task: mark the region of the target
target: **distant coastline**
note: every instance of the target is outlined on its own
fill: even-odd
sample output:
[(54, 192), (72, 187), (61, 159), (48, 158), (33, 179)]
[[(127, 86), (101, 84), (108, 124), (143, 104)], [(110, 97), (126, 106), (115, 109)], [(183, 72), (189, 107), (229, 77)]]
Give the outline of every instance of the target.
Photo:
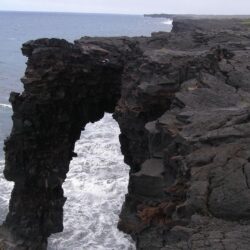
[(162, 14), (144, 14), (145, 17), (160, 18), (177, 19), (249, 19), (250, 17), (250, 15), (205, 15), (187, 14), (166, 14), (160, 13)]

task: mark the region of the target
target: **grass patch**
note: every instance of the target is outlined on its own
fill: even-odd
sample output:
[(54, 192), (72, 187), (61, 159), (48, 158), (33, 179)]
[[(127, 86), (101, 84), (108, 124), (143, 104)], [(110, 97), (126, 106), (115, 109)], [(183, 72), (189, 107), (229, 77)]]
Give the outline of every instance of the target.
[(241, 21), (242, 24), (250, 26), (250, 19), (245, 19)]

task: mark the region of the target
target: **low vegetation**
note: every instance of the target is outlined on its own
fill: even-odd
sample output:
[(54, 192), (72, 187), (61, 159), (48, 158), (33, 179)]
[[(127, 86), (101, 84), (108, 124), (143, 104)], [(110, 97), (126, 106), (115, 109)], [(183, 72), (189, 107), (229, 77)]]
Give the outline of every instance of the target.
[(245, 25), (249, 25), (250, 27), (250, 18), (248, 19), (241, 20), (243, 21), (241, 22)]

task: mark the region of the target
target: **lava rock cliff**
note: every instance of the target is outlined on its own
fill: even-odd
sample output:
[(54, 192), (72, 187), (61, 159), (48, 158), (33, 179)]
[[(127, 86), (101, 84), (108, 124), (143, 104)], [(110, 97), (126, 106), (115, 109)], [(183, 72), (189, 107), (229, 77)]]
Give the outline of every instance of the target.
[(84, 37), (72, 44), (64, 40), (54, 39), (41, 39), (24, 43), (22, 50), (24, 55), (28, 57), (27, 69), (22, 80), (24, 87), (24, 93), (11, 93), (10, 100), (13, 107), (13, 127), (10, 137), (5, 140), (6, 165), (4, 172), (6, 179), (15, 183), (10, 202), (9, 213), (4, 224), (0, 230), (1, 244), (7, 249), (46, 249), (48, 237), (52, 234), (63, 230), (63, 207), (65, 200), (62, 188), (72, 158), (77, 156), (74, 152), (74, 146), (86, 124), (100, 120), (106, 112), (112, 112), (121, 129), (120, 141), (124, 160), (131, 168), (127, 195), (120, 216), (119, 229), (131, 235), (136, 242), (137, 250), (248, 250), (250, 241), (250, 148), (250, 30), (247, 22), (239, 19), (227, 20), (183, 20), (174, 20), (172, 33), (153, 33), (151, 37), (88, 38)]

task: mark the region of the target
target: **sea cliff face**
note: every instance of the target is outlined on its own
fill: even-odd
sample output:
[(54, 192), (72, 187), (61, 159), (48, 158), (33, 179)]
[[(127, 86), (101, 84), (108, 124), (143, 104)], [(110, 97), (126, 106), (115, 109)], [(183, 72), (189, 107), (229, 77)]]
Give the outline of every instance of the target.
[(240, 20), (204, 20), (175, 20), (172, 33), (155, 33), (149, 38), (142, 37), (128, 38), (82, 38), (73, 44), (57, 39), (43, 39), (27, 42), (22, 49), (24, 55), (28, 57), (27, 68), (23, 80), (24, 90), (22, 94), (12, 93), (10, 98), (13, 108), (13, 128), (10, 136), (5, 143), (6, 160), (5, 175), (8, 180), (16, 183), (10, 200), (10, 211), (0, 232), (3, 247), (9, 249), (46, 249), (47, 239), (50, 235), (63, 230), (63, 207), (65, 200), (62, 188), (72, 157), (78, 157), (74, 152), (74, 146), (86, 124), (101, 119), (105, 112), (112, 112), (121, 129), (120, 141), (124, 160), (131, 168), (128, 191), (120, 216), (119, 229), (131, 235), (136, 242), (137, 250), (216, 249), (249, 249), (250, 217), (250, 151), (248, 146), (250, 131), (250, 30), (247, 22)]

